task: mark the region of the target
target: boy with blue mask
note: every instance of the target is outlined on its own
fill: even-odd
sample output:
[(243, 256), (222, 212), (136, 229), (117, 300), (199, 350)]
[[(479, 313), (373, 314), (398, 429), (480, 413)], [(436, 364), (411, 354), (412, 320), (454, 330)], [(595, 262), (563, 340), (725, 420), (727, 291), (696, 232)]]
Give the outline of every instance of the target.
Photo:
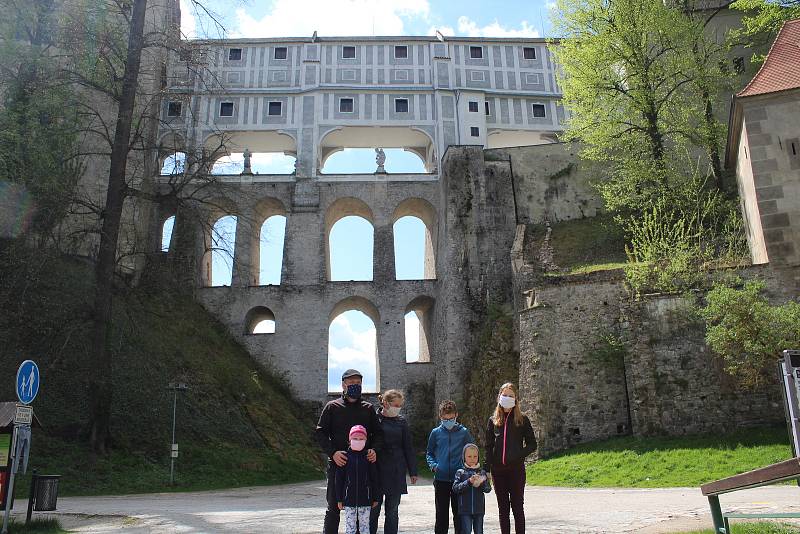
[(458, 498), (452, 491), (453, 483), (456, 472), (463, 467), (462, 455), (464, 447), (469, 443), (473, 443), (474, 439), (468, 430), (462, 425), (457, 422), (457, 406), (452, 400), (444, 400), (439, 407), (440, 425), (431, 431), (428, 442), (426, 458), (429, 466), (434, 475), (436, 517), (435, 524), (435, 534), (447, 534), (449, 526), (448, 503), (452, 510), (455, 534), (461, 534), (462, 526), (458, 518)]

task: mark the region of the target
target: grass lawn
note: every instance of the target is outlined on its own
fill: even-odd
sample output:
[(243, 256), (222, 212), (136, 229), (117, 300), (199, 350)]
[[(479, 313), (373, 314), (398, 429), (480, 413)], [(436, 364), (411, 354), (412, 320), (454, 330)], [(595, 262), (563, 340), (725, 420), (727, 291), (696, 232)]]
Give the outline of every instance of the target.
[[(322, 478), (322, 464), (313, 435), (318, 409), (294, 400), (284, 379), (258, 365), (241, 345), (191, 297), (171, 291), (166, 284), (143, 285), (135, 290), (120, 288), (114, 302), (114, 326), (110, 335), (113, 357), (112, 384), (114, 389), (111, 419), (110, 455), (97, 458), (90, 456), (87, 438), (89, 408), (86, 377), (92, 372), (86, 357), (90, 346), (91, 308), (85, 296), (93, 294), (91, 266), (77, 259), (27, 256), (25, 251), (0, 249), (0, 279), (9, 281), (0, 285), (0, 369), (15, 369), (24, 357), (34, 357), (42, 371), (42, 388), (33, 406), (43, 427), (33, 429), (29, 474), (15, 483), (17, 495), (27, 496), (31, 471), (62, 475), (59, 488), (60, 495), (78, 495), (197, 490), (303, 481)], [(187, 383), (190, 388), (178, 397), (176, 437), (181, 454), (176, 462), (176, 485), (169, 484), (171, 430), (173, 397), (166, 385), (175, 380)], [(14, 399), (12, 379), (0, 381), (0, 399)]]
[(708, 482), (778, 462), (790, 458), (791, 454), (787, 433), (784, 427), (761, 427), (740, 430), (732, 434), (667, 438), (663, 437), (649, 438), (623, 437), (579, 446), (537, 462), (527, 468), (527, 484), (534, 485), (576, 487), (695, 487)]
[[(551, 239), (554, 255), (554, 261), (564, 272), (558, 274), (583, 274), (596, 271), (618, 269), (625, 266), (627, 259), (625, 252), (623, 235), (621, 230), (609, 214), (601, 214), (596, 217), (559, 222), (552, 225), (552, 234)], [(544, 237), (544, 228), (539, 228), (537, 234), (539, 239)]]
[[(743, 522), (731, 523), (731, 528), (732, 534), (795, 534), (800, 533), (800, 528), (783, 523), (763, 522)], [(700, 530), (688, 532), (674, 533), (675, 534), (714, 534), (713, 529)]]

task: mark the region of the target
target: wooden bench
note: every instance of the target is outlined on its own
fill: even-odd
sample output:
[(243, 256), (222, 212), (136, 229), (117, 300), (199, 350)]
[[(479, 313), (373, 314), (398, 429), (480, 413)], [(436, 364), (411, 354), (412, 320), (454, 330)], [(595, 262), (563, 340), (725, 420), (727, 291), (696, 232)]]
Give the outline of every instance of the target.
[(800, 513), (749, 514), (731, 513), (726, 514), (722, 513), (718, 496), (725, 493), (764, 486), (800, 477), (800, 458), (794, 458), (789, 460), (737, 475), (702, 485), (701, 490), (703, 495), (707, 497), (709, 501), (715, 534), (731, 534), (729, 519), (800, 518)]

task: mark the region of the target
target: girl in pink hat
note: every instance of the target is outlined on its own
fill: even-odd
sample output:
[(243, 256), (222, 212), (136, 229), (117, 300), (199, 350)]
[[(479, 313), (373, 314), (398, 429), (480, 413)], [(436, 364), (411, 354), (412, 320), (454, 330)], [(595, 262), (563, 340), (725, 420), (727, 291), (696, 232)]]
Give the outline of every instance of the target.
[(350, 429), (349, 436), (350, 445), (347, 452), (348, 461), (345, 465), (337, 468), (335, 476), (335, 489), (338, 508), (345, 511), (346, 534), (356, 534), (356, 532), (369, 532), (370, 508), (377, 506), (380, 492), (376, 464), (368, 462), (366, 449), (367, 431), (363, 425), (355, 425)]

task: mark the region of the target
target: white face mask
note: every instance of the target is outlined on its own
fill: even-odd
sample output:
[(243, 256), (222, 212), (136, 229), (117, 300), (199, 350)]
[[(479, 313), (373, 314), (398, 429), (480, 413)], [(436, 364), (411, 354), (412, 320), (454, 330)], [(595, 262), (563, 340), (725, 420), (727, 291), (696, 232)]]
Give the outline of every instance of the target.
[(364, 448), (366, 444), (366, 440), (360, 439), (351, 439), (350, 444), (352, 450), (355, 451), (362, 451)]
[(386, 406), (388, 407), (384, 407), (383, 412), (384, 415), (391, 418), (393, 417), (397, 417), (399, 415), (401, 408), (392, 406)]
[(502, 408), (507, 409), (513, 408), (516, 404), (516, 399), (513, 397), (503, 395), (499, 395), (499, 403)]

